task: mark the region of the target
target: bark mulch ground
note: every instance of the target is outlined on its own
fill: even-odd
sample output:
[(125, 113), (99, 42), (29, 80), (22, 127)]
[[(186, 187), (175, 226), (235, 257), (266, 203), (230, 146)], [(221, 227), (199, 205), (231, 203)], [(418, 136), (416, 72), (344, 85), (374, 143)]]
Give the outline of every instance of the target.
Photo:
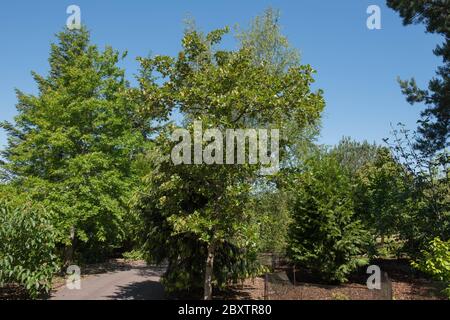
[[(340, 285), (331, 285), (323, 283), (309, 274), (300, 272), (296, 272), (296, 286), (293, 285), (292, 276), (289, 272), (285, 272), (285, 280), (275, 281), (273, 280), (269, 281), (269, 300), (385, 300), (387, 296), (382, 292), (378, 290), (369, 290), (366, 285), (366, 281), (369, 276), (365, 274), (365, 270), (359, 270), (358, 272), (350, 276), (348, 283)], [(387, 273), (392, 285), (392, 296), (393, 300), (445, 300), (447, 299), (441, 292), (444, 288), (443, 284), (429, 279), (411, 269), (407, 260), (381, 260), (372, 262), (372, 264), (379, 265), (382, 271)], [(264, 291), (265, 282), (263, 278), (256, 278), (235, 286), (229, 292), (220, 294), (217, 298), (234, 299), (264, 300)]]

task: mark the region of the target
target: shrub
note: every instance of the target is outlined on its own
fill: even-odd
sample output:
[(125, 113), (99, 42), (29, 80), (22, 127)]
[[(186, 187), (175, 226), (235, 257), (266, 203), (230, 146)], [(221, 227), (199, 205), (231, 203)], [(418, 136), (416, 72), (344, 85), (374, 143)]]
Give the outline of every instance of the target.
[(54, 240), (55, 236), (53, 229), (49, 223), (45, 210), (35, 207), (29, 203), (19, 206), (0, 200), (0, 286), (9, 285), (17, 285), (25, 289), (28, 294), (31, 298), (37, 298), (41, 293), (46, 292), (48, 293), (51, 288), (51, 282), (53, 274), (58, 270), (57, 258), (54, 252), (55, 248)]
[(354, 206), (351, 195), (352, 190), (350, 180), (333, 157), (327, 155), (319, 158), (309, 160), (305, 173), (300, 175), (294, 183), (296, 194), (292, 209), (293, 222), (290, 229), (289, 246), (288, 250), (290, 257), (300, 265), (312, 271), (324, 280), (334, 282), (345, 282), (348, 274), (357, 268), (367, 263), (367, 259), (361, 257), (367, 242), (367, 234), (360, 221), (355, 219)]
[(145, 253), (142, 251), (138, 249), (134, 249), (130, 251), (128, 251), (123, 253), (123, 258), (126, 260), (130, 261), (134, 261), (145, 260)]
[[(431, 276), (437, 280), (446, 282), (450, 282), (450, 247), (450, 240), (445, 242), (438, 238), (436, 238), (430, 242), (427, 250), (421, 250), (422, 257), (417, 261), (412, 262), (412, 266), (417, 269)], [(450, 299), (450, 284), (444, 291)]]

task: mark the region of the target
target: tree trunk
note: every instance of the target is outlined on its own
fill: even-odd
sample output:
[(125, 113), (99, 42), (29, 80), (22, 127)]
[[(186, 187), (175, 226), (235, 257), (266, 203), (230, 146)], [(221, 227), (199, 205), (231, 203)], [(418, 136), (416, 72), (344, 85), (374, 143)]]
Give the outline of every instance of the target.
[(213, 269), (215, 253), (215, 245), (212, 243), (208, 245), (208, 253), (206, 261), (205, 271), (204, 286), (204, 300), (212, 300), (212, 283)]
[(76, 240), (76, 230), (74, 226), (71, 228), (70, 235), (71, 244), (66, 249), (65, 265), (68, 266), (72, 264), (73, 260), (75, 246)]

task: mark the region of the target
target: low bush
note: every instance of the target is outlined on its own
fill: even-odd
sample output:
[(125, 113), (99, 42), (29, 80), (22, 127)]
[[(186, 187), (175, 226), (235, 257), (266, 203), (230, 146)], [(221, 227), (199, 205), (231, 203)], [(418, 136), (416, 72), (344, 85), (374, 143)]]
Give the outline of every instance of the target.
[(18, 206), (4, 200), (0, 200), (0, 286), (15, 285), (19, 286), (26, 290), (30, 298), (37, 298), (40, 294), (49, 292), (51, 288), (51, 283), (54, 273), (58, 271), (58, 259), (55, 253), (55, 234), (53, 229), (49, 222), (46, 211), (29, 203)]
[(433, 277), (434, 279), (448, 283), (448, 287), (443, 291), (450, 299), (450, 240), (445, 242), (439, 238), (435, 238), (434, 240), (430, 241), (428, 249), (421, 251), (422, 257), (416, 261), (412, 262), (412, 266), (417, 269)]

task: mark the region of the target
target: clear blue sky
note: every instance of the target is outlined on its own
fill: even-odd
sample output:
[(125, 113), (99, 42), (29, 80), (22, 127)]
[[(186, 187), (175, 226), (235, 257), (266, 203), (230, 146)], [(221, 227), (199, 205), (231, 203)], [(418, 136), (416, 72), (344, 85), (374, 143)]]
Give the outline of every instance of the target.
[[(128, 50), (129, 54), (123, 65), (131, 79), (137, 68), (136, 57), (146, 55), (151, 52), (155, 54), (174, 54), (179, 50), (183, 29), (183, 19), (192, 16), (202, 30), (207, 31), (227, 25), (247, 26), (250, 20), (270, 6), (281, 10), (283, 30), (292, 44), (301, 51), (303, 63), (311, 64), (317, 71), (315, 88), (323, 88), (327, 104), (320, 143), (335, 144), (344, 136), (350, 136), (356, 139), (382, 142), (382, 138), (389, 136), (390, 123), (404, 122), (409, 128), (415, 128), (421, 107), (407, 105), (396, 81), (397, 76), (404, 78), (415, 76), (420, 86), (426, 86), (440, 62), (431, 52), (439, 41), (438, 37), (424, 33), (424, 26), (403, 26), (397, 14), (386, 7), (384, 0), (347, 0), (343, 1), (327, 0), (287, 0), (281, 1), (257, 0), (207, 0), (202, 1), (172, 0), (159, 1), (141, 0), (116, 1), (96, 0), (51, 0), (33, 1), (15, 0), (2, 3), (0, 11), (0, 38), (1, 48), (0, 71), (0, 120), (12, 120), (16, 112), (14, 87), (28, 93), (36, 93), (36, 87), (30, 75), (31, 69), (43, 75), (47, 72), (49, 47), (54, 38), (54, 34), (62, 29), (67, 18), (66, 9), (69, 4), (78, 4), (82, 11), (82, 21), (92, 32), (92, 41), (102, 47), (110, 45), (119, 50)], [(380, 5), (382, 15), (382, 30), (371, 31), (366, 28), (367, 8), (371, 4)], [(5, 133), (0, 130), (0, 146), (6, 143)], [(229, 37), (225, 43), (229, 46), (233, 46), (233, 38)]]

